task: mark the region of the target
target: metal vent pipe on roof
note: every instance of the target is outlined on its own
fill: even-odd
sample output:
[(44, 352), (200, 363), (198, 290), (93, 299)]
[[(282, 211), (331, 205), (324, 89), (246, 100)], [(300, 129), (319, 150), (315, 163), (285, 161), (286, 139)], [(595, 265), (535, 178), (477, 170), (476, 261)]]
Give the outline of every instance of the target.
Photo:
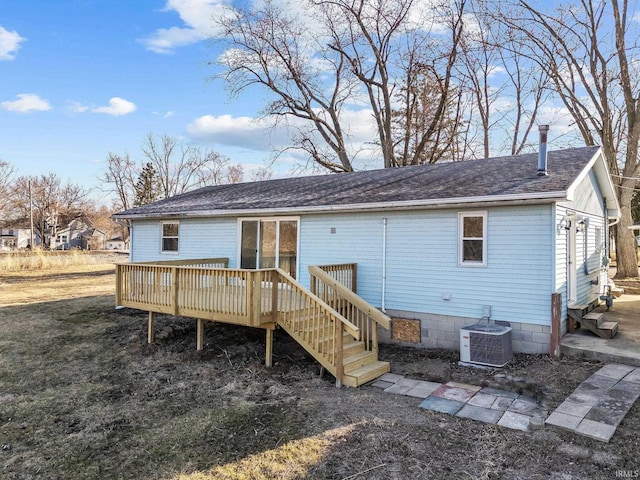
[(548, 175), (547, 166), (547, 136), (549, 129), (549, 125), (539, 125), (540, 139), (539, 146), (538, 167), (537, 176), (544, 176)]

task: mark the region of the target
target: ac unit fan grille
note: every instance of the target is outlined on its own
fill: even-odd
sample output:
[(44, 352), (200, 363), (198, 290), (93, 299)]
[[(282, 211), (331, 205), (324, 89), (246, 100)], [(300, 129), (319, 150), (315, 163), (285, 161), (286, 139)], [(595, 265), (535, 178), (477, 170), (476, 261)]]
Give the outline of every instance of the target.
[(512, 356), (511, 331), (507, 331), (502, 334), (498, 335), (475, 332), (469, 332), (469, 340), (470, 360), (474, 363), (497, 366), (503, 366), (511, 360)]

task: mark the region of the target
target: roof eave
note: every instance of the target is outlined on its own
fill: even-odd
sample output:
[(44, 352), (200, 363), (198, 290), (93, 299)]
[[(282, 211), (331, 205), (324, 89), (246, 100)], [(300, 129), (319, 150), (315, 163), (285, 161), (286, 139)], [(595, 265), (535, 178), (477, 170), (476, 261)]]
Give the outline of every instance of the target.
[(567, 200), (567, 191), (555, 191), (523, 195), (519, 194), (437, 199), (385, 202), (379, 202), (360, 204), (331, 205), (252, 209), (185, 211), (149, 213), (145, 214), (116, 214), (112, 217), (117, 220), (133, 220), (174, 218), (262, 216), (301, 214), (348, 213), (367, 211), (409, 210), (424, 209), (454, 208), (458, 207), (467, 208), (480, 208), (488, 206), (517, 205), (553, 203), (553, 202)]

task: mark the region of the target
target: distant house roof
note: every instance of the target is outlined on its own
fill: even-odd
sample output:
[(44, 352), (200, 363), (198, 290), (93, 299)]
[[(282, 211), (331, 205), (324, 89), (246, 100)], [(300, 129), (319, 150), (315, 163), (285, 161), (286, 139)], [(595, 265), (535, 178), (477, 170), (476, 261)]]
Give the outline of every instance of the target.
[(600, 148), (596, 146), (548, 152), (548, 176), (537, 176), (537, 153), (465, 161), (346, 173), (290, 178), (207, 187), (115, 214), (114, 218), (127, 219), (189, 217), (200, 216), (258, 215), (339, 211), (350, 211), (437, 207), (488, 202), (551, 202), (571, 198), (573, 187), (585, 176), (599, 158), (601, 165), (597, 171), (599, 184), (605, 184), (603, 196), (613, 195), (613, 200), (609, 203), (610, 213), (617, 213), (617, 202), (606, 166), (601, 157)]

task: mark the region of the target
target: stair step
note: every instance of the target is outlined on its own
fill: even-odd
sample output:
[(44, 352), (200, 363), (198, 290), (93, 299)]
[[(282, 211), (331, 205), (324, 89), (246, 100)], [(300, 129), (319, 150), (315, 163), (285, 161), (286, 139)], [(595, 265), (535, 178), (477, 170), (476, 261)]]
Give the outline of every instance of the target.
[(368, 351), (363, 351), (347, 356), (343, 356), (343, 362), (344, 372), (348, 373), (357, 369), (364, 366), (377, 361), (377, 353)]
[(364, 342), (358, 341), (354, 341), (344, 344), (343, 345), (343, 356), (348, 357), (357, 353), (364, 351), (365, 347)]
[(603, 323), (604, 319), (604, 314), (602, 313), (592, 312), (585, 315), (583, 315), (581, 321), (585, 320), (595, 322), (596, 326), (598, 326), (598, 327)]
[(345, 374), (342, 383), (347, 386), (356, 387), (375, 379), (384, 374), (390, 372), (390, 362), (376, 361)]
[(574, 310), (579, 311), (590, 310), (588, 309), (592, 306), (589, 304), (573, 304), (568, 307), (569, 310)]
[(601, 324), (597, 330), (596, 334), (602, 338), (612, 339), (617, 333), (618, 329), (618, 323), (609, 321)]

